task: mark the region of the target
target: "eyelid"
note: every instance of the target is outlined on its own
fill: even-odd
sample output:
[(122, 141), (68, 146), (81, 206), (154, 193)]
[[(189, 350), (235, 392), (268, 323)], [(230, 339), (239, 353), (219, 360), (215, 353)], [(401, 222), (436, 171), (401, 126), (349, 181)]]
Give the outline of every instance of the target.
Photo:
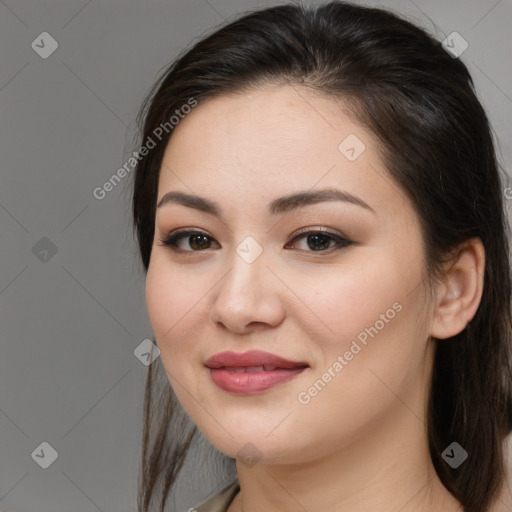
[(315, 232), (319, 232), (336, 237), (343, 238), (349, 241), (349, 237), (340, 231), (334, 229), (335, 232), (331, 231), (331, 228), (327, 228), (322, 226), (308, 226), (303, 228), (302, 228), (292, 234), (290, 237), (292, 239), (296, 238), (299, 235), (306, 233)]

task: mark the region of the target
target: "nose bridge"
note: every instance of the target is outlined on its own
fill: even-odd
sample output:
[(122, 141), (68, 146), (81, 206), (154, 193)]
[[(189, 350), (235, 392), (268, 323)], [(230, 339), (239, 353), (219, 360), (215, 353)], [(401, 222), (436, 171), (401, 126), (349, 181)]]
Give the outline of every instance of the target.
[(229, 268), (228, 272), (221, 281), (212, 308), (212, 321), (220, 322), (232, 330), (242, 332), (249, 323), (265, 323), (275, 325), (281, 317), (283, 313), (278, 294), (278, 282), (267, 267), (270, 263), (262, 246), (252, 237), (246, 237), (234, 249), (229, 259)]
[(262, 245), (252, 236), (246, 236), (235, 248), (229, 260), (230, 269), (225, 286), (230, 293), (241, 294), (242, 297), (247, 298), (261, 292), (261, 286), (265, 280), (263, 273), (267, 270), (265, 265), (268, 264)]

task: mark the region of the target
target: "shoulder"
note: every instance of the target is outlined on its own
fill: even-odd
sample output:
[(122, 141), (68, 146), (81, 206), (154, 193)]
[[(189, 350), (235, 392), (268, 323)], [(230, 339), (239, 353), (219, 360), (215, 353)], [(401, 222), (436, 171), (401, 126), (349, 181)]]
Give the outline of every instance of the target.
[(237, 477), (233, 482), (225, 487), (220, 491), (187, 511), (189, 512), (226, 512), (227, 509), (240, 489), (239, 482)]

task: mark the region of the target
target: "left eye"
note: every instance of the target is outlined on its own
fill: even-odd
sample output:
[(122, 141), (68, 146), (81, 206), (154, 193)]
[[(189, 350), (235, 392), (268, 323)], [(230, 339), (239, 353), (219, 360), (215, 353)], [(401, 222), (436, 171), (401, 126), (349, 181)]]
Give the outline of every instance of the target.
[[(208, 240), (215, 240), (203, 232), (192, 230), (185, 230), (169, 234), (160, 240), (164, 246), (168, 246), (172, 250), (176, 252), (198, 252), (210, 248)], [(295, 236), (284, 248), (290, 248), (290, 243), (293, 249), (293, 242), (302, 239), (306, 239), (308, 243), (308, 247), (313, 248), (313, 252), (324, 252), (329, 249), (332, 249), (331, 243), (334, 242), (334, 249), (336, 250), (351, 245), (353, 242), (336, 234), (321, 230), (309, 230), (301, 233)], [(192, 250), (185, 249), (179, 246), (182, 241), (188, 238), (188, 245)]]
[[(351, 245), (353, 242), (341, 236), (321, 230), (315, 231), (306, 231), (294, 237), (292, 242), (305, 238), (307, 241), (308, 247), (312, 247), (315, 249), (311, 252), (321, 252), (333, 248), (330, 244), (334, 241), (334, 250), (336, 250)], [(288, 243), (285, 247), (289, 247)]]

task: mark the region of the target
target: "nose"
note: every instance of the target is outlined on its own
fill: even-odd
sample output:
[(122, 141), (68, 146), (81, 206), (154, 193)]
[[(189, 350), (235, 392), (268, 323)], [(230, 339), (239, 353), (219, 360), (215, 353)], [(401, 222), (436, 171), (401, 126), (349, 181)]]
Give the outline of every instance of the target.
[(231, 267), (212, 292), (214, 296), (210, 317), (211, 321), (223, 328), (238, 334), (243, 334), (261, 328), (277, 327), (283, 320), (285, 313), (282, 298), (282, 294), (286, 288), (280, 279), (276, 277), (276, 271), (263, 253), (255, 261), (249, 262), (235, 253), (230, 261)]

